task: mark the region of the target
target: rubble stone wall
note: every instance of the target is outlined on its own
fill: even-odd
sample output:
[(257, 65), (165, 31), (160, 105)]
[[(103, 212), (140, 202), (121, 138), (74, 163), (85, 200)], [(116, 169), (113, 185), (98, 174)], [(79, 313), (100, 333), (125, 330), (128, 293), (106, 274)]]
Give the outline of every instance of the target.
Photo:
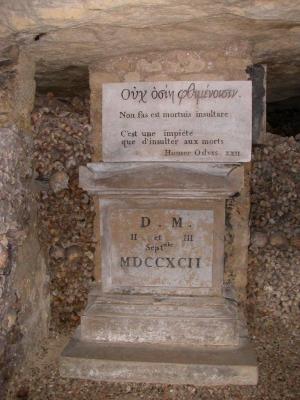
[(21, 54), (15, 54), (15, 59), (0, 65), (0, 199), (0, 372), (0, 397), (2, 397), (7, 381), (11, 374), (13, 369), (39, 341), (47, 335), (48, 327), (49, 308), (46, 266), (39, 244), (36, 227), (37, 223), (36, 212), (35, 187), (33, 182), (32, 155), (33, 145), (30, 130), (30, 114), (35, 96), (34, 66), (31, 60)]

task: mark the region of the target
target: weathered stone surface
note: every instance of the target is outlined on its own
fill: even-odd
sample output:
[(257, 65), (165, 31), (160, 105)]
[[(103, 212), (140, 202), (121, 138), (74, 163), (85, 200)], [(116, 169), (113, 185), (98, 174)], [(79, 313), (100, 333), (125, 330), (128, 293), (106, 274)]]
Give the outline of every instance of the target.
[[(138, 72), (141, 81), (145, 82), (162, 81), (178, 81), (190, 79), (201, 81), (202, 80), (216, 81), (221, 80), (239, 81), (249, 79), (246, 72), (247, 66), (251, 61), (248, 55), (242, 52), (233, 54), (231, 60), (235, 59), (229, 70), (226, 65), (226, 57), (221, 57), (216, 59), (214, 53), (210, 51), (204, 53), (197, 51), (176, 51), (155, 52), (148, 53), (141, 55), (125, 55), (121, 57), (113, 57), (96, 62), (90, 69), (90, 77), (89, 81), (91, 90), (91, 121), (93, 128), (93, 136), (92, 140), (95, 151), (94, 150), (93, 161), (102, 161), (102, 110), (101, 106), (102, 102), (102, 84), (110, 82), (124, 82), (129, 74)], [(185, 71), (195, 69), (200, 57), (206, 59), (205, 66), (201, 72), (187, 73)], [(162, 72), (158, 73), (152, 73), (147, 66), (152, 63), (159, 65)], [(176, 65), (176, 70), (168, 70), (169, 63)], [(213, 65), (210, 59), (212, 56), (214, 60)]]
[(55, 245), (57, 246), (52, 246), (49, 251), (49, 256), (55, 260), (65, 259), (65, 249), (62, 247), (58, 245), (59, 246)]
[(120, 382), (170, 383), (177, 384), (190, 384), (198, 386), (233, 385), (256, 385), (258, 377), (255, 357), (249, 344), (242, 345), (233, 350), (231, 348), (219, 346), (218, 349), (197, 349), (193, 347), (137, 344), (104, 344), (84, 342), (75, 339), (71, 341), (67, 348), (65, 349), (61, 359), (60, 371), (63, 376), (67, 377)]
[(100, 194), (104, 197), (114, 198), (141, 197), (147, 196), (149, 198), (165, 197), (172, 198), (225, 198), (233, 195), (241, 189), (244, 181), (243, 172), (243, 167), (230, 164), (227, 165), (191, 163), (178, 163), (174, 162), (164, 163), (141, 163), (89, 163), (86, 167), (80, 166), (79, 173), (80, 186), (84, 189), (93, 194)]
[[(1, 277), (0, 296), (0, 316), (1, 324), (0, 333), (5, 339), (5, 353), (0, 362), (9, 372), (11, 364), (16, 363), (42, 339), (47, 335), (48, 325), (49, 300), (48, 293), (46, 267), (36, 234), (36, 214), (34, 198), (29, 188), (31, 173), (31, 165), (30, 156), (32, 148), (26, 134), (16, 129), (2, 128), (0, 132), (0, 160), (1, 172), (0, 177), (1, 197), (0, 208), (1, 232), (0, 273), (5, 273)], [(22, 125), (28, 120), (28, 115), (24, 115), (23, 121), (19, 120)], [(5, 384), (1, 382), (2, 378), (0, 373), (0, 386), (4, 389)]]
[(15, 70), (15, 66), (10, 65), (8, 66), (0, 67), (0, 104), (1, 108), (0, 117), (0, 126), (5, 127), (9, 125), (12, 121), (13, 97), (13, 81), (15, 78), (16, 71)]
[(107, 84), (103, 85), (102, 102), (102, 119), (103, 161), (108, 162), (149, 161), (212, 162), (229, 163), (251, 161), (252, 113), (252, 87), (250, 81), (183, 81), (177, 82), (167, 81), (155, 82)]
[(299, 249), (300, 249), (300, 234), (298, 233), (296, 233), (291, 239), (290, 244), (291, 242), (291, 245)]
[(83, 252), (80, 246), (72, 245), (66, 249), (66, 257), (68, 261), (69, 262), (71, 263), (77, 261), (83, 256)]
[(8, 250), (4, 245), (0, 243), (0, 270), (3, 270), (6, 266), (8, 258)]
[[(0, 211), (1, 219), (0, 234), (5, 234), (10, 230), (16, 233), (23, 230), (29, 217), (28, 208), (24, 197), (30, 197), (28, 188), (23, 188), (21, 179), (30, 176), (31, 172), (30, 165), (28, 158), (30, 150), (30, 144), (22, 139), (22, 134), (15, 129), (4, 128), (0, 130), (0, 147), (1, 151), (0, 155), (1, 173), (1, 192), (3, 199), (0, 204)], [(18, 167), (22, 164), (22, 169)]]
[(250, 162), (244, 166), (243, 173), (243, 186), (241, 190), (239, 190), (239, 196), (234, 196), (227, 200), (226, 205), (226, 214), (225, 218), (226, 222), (225, 237), (225, 247), (224, 278), (224, 282), (235, 289), (238, 298), (241, 302), (245, 301), (246, 296), (247, 276), (248, 254), (248, 249), (250, 241), (249, 221), (250, 203)]
[[(269, 65), (269, 98), (287, 97), (297, 93), (299, 86), (298, 80), (300, 59), (299, 44), (300, 29), (299, 24), (299, 5), (297, 0), (281, 2), (275, 0), (249, 1), (236, 0), (229, 2), (208, 0), (184, 2), (164, 0), (158, 2), (126, 0), (119, 2), (92, 0), (71, 0), (64, 4), (56, 0), (50, 3), (45, 0), (27, 0), (20, 3), (4, 1), (1, 7), (1, 27), (0, 36), (3, 50), (15, 43), (19, 43), (34, 55), (38, 62), (38, 75), (39, 81), (43, 80), (43, 86), (53, 86), (82, 85), (82, 76), (86, 74), (86, 66), (104, 57), (117, 56), (128, 53), (141, 53), (147, 51), (164, 51), (168, 49), (199, 49), (204, 52), (214, 49), (213, 54), (209, 61), (209, 70), (214, 71), (216, 57), (224, 57), (224, 67), (229, 64), (232, 57), (239, 53), (251, 55), (252, 63), (263, 62)], [(141, 66), (153, 74), (160, 73), (160, 67), (154, 62), (145, 60)], [(203, 60), (200, 56), (198, 63), (187, 71), (200, 71), (203, 67)], [(185, 59), (181, 56), (181, 62), (185, 64)], [(64, 69), (66, 73), (55, 73)], [(45, 76), (50, 70), (52, 75)]]
[(161, 200), (159, 208), (154, 200), (138, 200), (117, 201), (101, 200), (101, 228), (102, 244), (101, 248), (102, 256), (102, 282), (104, 291), (123, 292), (168, 294), (181, 295), (220, 294), (222, 281), (224, 220), (223, 201), (213, 201), (200, 203), (192, 200)]
[[(213, 284), (212, 279), (213, 253), (213, 235), (216, 216), (213, 209), (207, 204), (204, 210), (174, 209), (156, 209), (151, 207), (136, 209), (127, 209), (115, 207), (111, 203), (109, 212), (102, 208), (102, 212), (107, 213), (102, 219), (107, 221), (108, 225), (103, 226), (103, 232), (111, 232), (111, 236), (107, 239), (110, 243), (111, 252), (102, 255), (106, 257), (105, 267), (107, 261), (111, 267), (109, 275), (105, 274), (112, 286), (129, 289), (133, 287), (142, 288), (149, 287), (177, 289), (202, 288), (211, 288)], [(105, 288), (108, 283), (104, 282)]]
[(62, 171), (58, 171), (51, 176), (49, 183), (50, 187), (53, 191), (55, 193), (57, 193), (63, 190), (68, 188), (69, 178), (66, 172)]
[[(22, 305), (22, 312), (18, 315), (18, 319), (23, 337), (22, 342), (26, 353), (32, 351), (48, 334), (50, 319), (50, 308), (49, 281), (45, 259), (39, 242), (35, 226), (31, 224), (28, 235), (18, 250), (16, 262), (15, 287), (18, 288), (19, 300)], [(36, 224), (36, 220), (32, 223)]]
[(267, 234), (263, 232), (254, 232), (251, 237), (251, 244), (256, 247), (262, 248), (266, 246), (268, 243), (269, 239)]
[(204, 346), (224, 345), (233, 346), (239, 344), (239, 338), (237, 314), (236, 306), (223, 298), (217, 297), (153, 296), (123, 295), (108, 295), (102, 294), (97, 297), (96, 302), (90, 305), (82, 316), (80, 329), (81, 335), (81, 340), (115, 343), (137, 343), (170, 344)]
[[(155, 165), (147, 163), (139, 163), (138, 166), (133, 163), (106, 163), (96, 164), (88, 164), (88, 168), (80, 168), (80, 184), (84, 189), (96, 194), (102, 194), (102, 196), (116, 199), (132, 197), (147, 197), (155, 199), (166, 196), (170, 198), (216, 198), (217, 196), (226, 197), (236, 193), (243, 185), (243, 168), (233, 168), (230, 165), (222, 168), (218, 165), (212, 164), (207, 165), (199, 164), (185, 164), (173, 163), (164, 164), (160, 163)], [(234, 261), (236, 253), (239, 261), (243, 252), (247, 252), (248, 242), (245, 244), (245, 248), (241, 248), (239, 239), (237, 239), (236, 249), (232, 251), (232, 258)], [(236, 213), (238, 221), (241, 217), (246, 227), (248, 227), (246, 219), (242, 212), (241, 207)], [(97, 246), (99, 253), (98, 262), (95, 258), (95, 265), (101, 265), (100, 250), (100, 246)], [(100, 227), (95, 230), (99, 238)], [(96, 267), (97, 274), (100, 280), (100, 271)], [(230, 262), (228, 265), (229, 273), (232, 271)], [(240, 226), (239, 223), (235, 229), (238, 230)], [(243, 199), (239, 201), (245, 205)], [(236, 225), (234, 220), (233, 227)]]
[(46, 268), (43, 255), (41, 251), (36, 233), (36, 204), (31, 185), (32, 173), (32, 142), (30, 138), (30, 114), (35, 92), (34, 65), (28, 57), (21, 54), (15, 56), (11, 53), (14, 63), (0, 61), (0, 198), (0, 244), (1, 248), (0, 289), (0, 337), (1, 345), (4, 349), (0, 356), (0, 397), (5, 399), (5, 390), (8, 377), (12, 375), (13, 370), (30, 350), (38, 344), (48, 333), (48, 321), (49, 303)]
[(274, 232), (270, 237), (270, 244), (273, 246), (277, 247), (284, 248), (288, 247), (288, 241), (286, 237), (283, 233), (279, 232)]

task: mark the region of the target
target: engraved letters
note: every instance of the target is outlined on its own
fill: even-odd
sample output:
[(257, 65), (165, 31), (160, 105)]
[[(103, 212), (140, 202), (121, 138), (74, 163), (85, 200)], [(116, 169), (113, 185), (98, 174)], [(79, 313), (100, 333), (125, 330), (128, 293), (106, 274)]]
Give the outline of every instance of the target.
[[(177, 212), (176, 215), (171, 215), (164, 221), (164, 225), (157, 224), (156, 218), (149, 214), (144, 213), (140, 215), (138, 224), (135, 228), (141, 230), (141, 233), (134, 232), (130, 233), (130, 240), (140, 243), (140, 248), (144, 249), (145, 255), (125, 255), (121, 254), (119, 260), (119, 265), (123, 270), (132, 269), (169, 269), (170, 271), (176, 269), (187, 269), (196, 270), (201, 268), (201, 255), (198, 250), (193, 256), (187, 255), (169, 256), (175, 247), (175, 243), (167, 239), (166, 231), (175, 230), (180, 241), (186, 245), (194, 241), (194, 236), (192, 222), (189, 218), (184, 217)], [(143, 235), (142, 232), (148, 232), (150, 229), (152, 233), (146, 239)]]
[(250, 161), (251, 153), (251, 109), (252, 105), (251, 88), (251, 82), (243, 81), (212, 81), (208, 82), (194, 81), (169, 81), (165, 82), (132, 82), (103, 84), (103, 160), (117, 162), (139, 161), (188, 162), (241, 162)]
[(120, 265), (122, 268), (127, 267), (132, 267), (137, 268), (143, 266), (151, 268), (151, 267), (162, 268), (200, 268), (201, 262), (201, 257), (191, 258), (193, 257), (183, 257), (179, 258), (169, 257), (148, 257), (144, 258), (138, 257), (120, 257)]

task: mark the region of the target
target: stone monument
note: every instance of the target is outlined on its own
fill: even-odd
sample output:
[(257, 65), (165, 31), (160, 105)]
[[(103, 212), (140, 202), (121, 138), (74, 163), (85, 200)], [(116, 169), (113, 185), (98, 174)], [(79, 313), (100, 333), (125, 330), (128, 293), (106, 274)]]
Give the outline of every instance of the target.
[(98, 380), (193, 384), (198, 385), (257, 384), (257, 368), (255, 356), (248, 340), (242, 315), (234, 301), (225, 294), (223, 283), (225, 218), (225, 200), (243, 188), (243, 163), (251, 160), (251, 81), (176, 82), (116, 83), (103, 85), (103, 162), (90, 164), (80, 168), (80, 182), (82, 187), (98, 199), (100, 212), (101, 264), (101, 278), (90, 291), (89, 301), (77, 332), (63, 352), (61, 359), (61, 374), (65, 376)]

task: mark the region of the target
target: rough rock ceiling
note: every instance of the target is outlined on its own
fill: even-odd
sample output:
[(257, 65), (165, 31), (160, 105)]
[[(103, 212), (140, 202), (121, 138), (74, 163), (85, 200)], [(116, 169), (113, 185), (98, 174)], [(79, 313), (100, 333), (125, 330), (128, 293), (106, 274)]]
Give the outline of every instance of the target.
[(249, 49), (254, 63), (266, 63), (268, 67), (268, 76), (269, 100), (276, 100), (299, 95), (300, 83), (300, 0), (129, 0), (0, 0), (0, 57), (4, 60), (13, 45), (18, 44), (32, 54), (37, 60), (37, 76), (42, 85), (57, 86), (72, 85), (81, 82), (86, 73), (88, 64), (108, 57), (130, 53), (138, 53), (171, 49), (192, 49), (197, 50), (218, 49), (241, 43)]

